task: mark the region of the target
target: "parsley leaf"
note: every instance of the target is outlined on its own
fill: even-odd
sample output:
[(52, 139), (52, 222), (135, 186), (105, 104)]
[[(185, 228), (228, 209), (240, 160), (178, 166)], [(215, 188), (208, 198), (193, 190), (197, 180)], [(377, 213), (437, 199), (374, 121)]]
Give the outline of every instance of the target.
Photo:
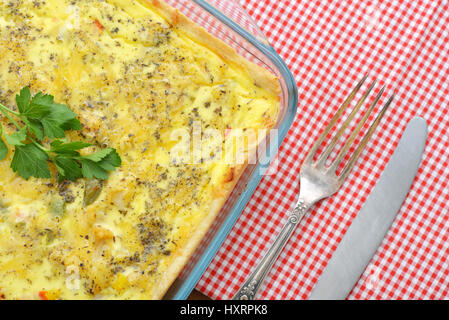
[(20, 92), (20, 94), (18, 95), (16, 95), (16, 102), (20, 113), (25, 113), (29, 106), (31, 99), (31, 95), (30, 91), (28, 87), (24, 87)]
[(102, 168), (99, 164), (91, 160), (86, 159), (82, 159), (81, 161), (82, 167), (82, 174), (87, 178), (97, 178), (101, 180), (103, 180), (107, 179), (108, 174), (106, 170)]
[(31, 119), (38, 119), (43, 117), (49, 113), (52, 109), (52, 105), (54, 104), (53, 97), (48, 95), (44, 95), (41, 93), (36, 94), (30, 101), (29, 98), (31, 95), (28, 88), (28, 90), (22, 90), (19, 96), (16, 96), (16, 102), (18, 102), (18, 109), (22, 115)]
[(5, 159), (7, 155), (8, 151), (8, 149), (4, 141), (0, 138), (0, 161)]
[(24, 127), (12, 135), (9, 135), (5, 134), (5, 138), (7, 143), (11, 145), (18, 146), (22, 146), (26, 145), (22, 142), (25, 141), (27, 138), (27, 131), (26, 127)]
[(1, 125), (0, 126), (0, 161), (6, 158), (8, 151), (7, 145), (5, 143), (2, 138), (2, 133), (3, 129)]
[(39, 178), (50, 178), (51, 176), (48, 165), (47, 161), (49, 158), (46, 152), (42, 150), (33, 144), (27, 144), (23, 146), (16, 146), (14, 156), (11, 163), (11, 167), (14, 172), (16, 172), (25, 179), (28, 180), (32, 176)]
[(79, 163), (75, 160), (69, 157), (63, 155), (61, 156), (57, 156), (54, 158), (54, 162), (58, 170), (59, 174), (58, 178), (59, 182), (66, 180), (76, 181), (79, 178), (83, 177)]
[(111, 149), (111, 152), (99, 162), (98, 163), (104, 170), (111, 171), (115, 170), (116, 167), (120, 167), (121, 165), (121, 159), (119, 155), (115, 149)]
[(85, 177), (92, 178), (94, 177), (103, 180), (105, 175), (107, 176), (107, 171), (115, 170), (115, 168), (121, 166), (121, 160), (116, 150), (111, 148), (107, 148), (99, 151), (99, 152), (87, 156), (81, 157), (80, 161), (82, 165), (82, 172)]
[(66, 105), (58, 104), (53, 104), (52, 108), (50, 113), (40, 119), (44, 129), (45, 135), (50, 138), (64, 138), (65, 136), (64, 128), (62, 126), (68, 122), (72, 121), (76, 118), (76, 114), (71, 111)]
[(43, 140), (44, 138), (43, 126), (39, 120), (31, 119), (23, 119), (24, 122), (30, 131), (30, 132), (34, 134), (38, 140)]
[(114, 150), (110, 148), (106, 148), (90, 155), (82, 157), (85, 159), (90, 160), (94, 162), (98, 162), (102, 160)]
[(65, 131), (72, 129), (75, 130), (81, 130), (81, 124), (77, 118), (76, 120), (76, 114), (67, 106), (63, 104), (54, 103), (54, 97), (50, 95), (39, 92), (32, 98), (29, 88), (26, 87), (21, 90), (20, 94), (16, 96), (17, 105), (22, 119), (38, 139), (43, 140), (43, 134), (42, 130), (44, 130), (46, 136), (52, 139), (55, 138), (65, 138)]
[(81, 130), (82, 128), (82, 126), (79, 120), (75, 118), (74, 118), (64, 122), (61, 126), (61, 128), (65, 130), (65, 131), (70, 130)]
[(64, 142), (60, 140), (56, 140), (51, 143), (51, 147), (50, 151), (55, 153), (62, 154), (75, 154), (79, 155), (80, 154), (74, 151), (76, 151), (91, 146), (91, 143), (77, 142), (64, 143)]

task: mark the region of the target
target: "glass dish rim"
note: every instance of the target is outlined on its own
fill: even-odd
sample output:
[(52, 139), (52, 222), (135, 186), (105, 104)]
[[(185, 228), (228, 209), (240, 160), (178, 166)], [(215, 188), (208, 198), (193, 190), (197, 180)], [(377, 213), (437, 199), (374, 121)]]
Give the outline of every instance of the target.
[[(214, 237), (198, 261), (188, 277), (179, 288), (173, 298), (175, 300), (183, 300), (187, 299), (219, 250), (230, 231), (237, 221), (256, 189), (269, 165), (262, 167), (259, 162), (249, 179), (247, 186), (243, 191)], [(297, 85), (292, 73), (277, 52), (268, 44), (262, 42), (226, 15), (205, 0), (191, 0), (194, 2), (219, 20), (263, 53), (273, 64), (280, 72), (285, 82), (287, 89), (288, 103), (286, 113), (279, 126), (278, 131), (278, 148), (280, 147), (288, 132), (293, 122), (297, 112), (298, 102), (298, 93)], [(269, 163), (271, 163), (276, 154), (271, 154)]]

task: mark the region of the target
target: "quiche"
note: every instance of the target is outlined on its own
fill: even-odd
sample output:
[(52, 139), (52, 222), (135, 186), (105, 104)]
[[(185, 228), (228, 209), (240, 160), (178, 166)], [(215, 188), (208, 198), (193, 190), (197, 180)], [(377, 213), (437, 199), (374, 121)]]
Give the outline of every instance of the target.
[[(14, 98), (23, 86), (29, 86), (32, 92), (45, 92), (54, 96), (56, 101), (66, 104), (77, 114), (82, 126), (82, 131), (70, 131), (66, 140), (73, 141), (83, 139), (94, 146), (115, 148), (122, 158), (122, 165), (105, 180), (80, 179), (75, 182), (58, 180), (55, 173), (51, 179), (21, 178), (9, 168), (13, 151), (10, 146), (6, 160), (0, 161), (0, 299), (160, 299), (176, 278), (217, 215), (255, 151), (255, 147), (278, 120), (280, 105), (280, 88), (278, 79), (270, 72), (250, 62), (166, 3), (155, 0), (0, 0), (0, 103), (14, 109)], [(7, 118), (0, 117), (5, 133), (12, 134), (15, 130)], [(244, 136), (244, 148), (236, 148), (238, 138)], [(239, 162), (233, 158), (238, 153), (242, 155)], [(246, 131), (266, 134), (245, 135)], [(193, 142), (202, 141), (198, 149)]]

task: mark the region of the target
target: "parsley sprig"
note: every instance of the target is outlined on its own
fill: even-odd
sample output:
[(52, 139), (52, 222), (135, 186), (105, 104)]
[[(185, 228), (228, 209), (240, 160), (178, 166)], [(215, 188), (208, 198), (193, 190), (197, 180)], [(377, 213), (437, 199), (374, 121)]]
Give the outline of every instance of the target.
[[(51, 178), (49, 162), (53, 163), (57, 168), (59, 181), (68, 180), (75, 181), (80, 178), (97, 178), (103, 180), (108, 179), (108, 171), (112, 171), (121, 165), (121, 159), (116, 150), (112, 148), (102, 149), (95, 153), (87, 155), (81, 155), (79, 151), (93, 145), (81, 141), (71, 142), (67, 141), (65, 132), (71, 130), (81, 130), (82, 126), (76, 115), (67, 105), (55, 103), (53, 96), (40, 92), (32, 96), (29, 87), (24, 87), (16, 97), (17, 111), (11, 110), (0, 103), (0, 112), (17, 128), (16, 132), (10, 135), (5, 133), (0, 123), (0, 161), (4, 160), (8, 153), (7, 145), (14, 146), (14, 155), (10, 165), (13, 171), (18, 173), (22, 177), (27, 180), (31, 177), (42, 178)], [(47, 148), (43, 145), (46, 138)]]

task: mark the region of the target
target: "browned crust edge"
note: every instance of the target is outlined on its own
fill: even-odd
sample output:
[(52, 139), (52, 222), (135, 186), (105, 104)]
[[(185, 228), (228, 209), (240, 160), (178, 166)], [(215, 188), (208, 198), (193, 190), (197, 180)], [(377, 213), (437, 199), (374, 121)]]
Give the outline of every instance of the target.
[[(279, 96), (281, 92), (279, 80), (275, 75), (258, 65), (247, 60), (241, 56), (231, 47), (209, 33), (203, 28), (192, 21), (178, 10), (170, 6), (161, 0), (145, 0), (156, 8), (159, 14), (171, 24), (186, 33), (196, 41), (220, 56), (224, 60), (232, 63), (247, 71), (257, 86), (266, 88), (274, 94)], [(242, 164), (231, 168), (232, 172), (231, 179), (223, 184), (220, 191), (220, 195), (212, 202), (210, 211), (187, 239), (186, 246), (177, 250), (174, 254), (175, 258), (171, 262), (169, 267), (165, 272), (157, 288), (153, 291), (154, 299), (161, 299), (176, 279), (204, 237), (236, 185), (248, 164)], [(257, 148), (257, 144), (253, 150), (248, 151), (249, 159), (256, 154)]]
[(273, 93), (280, 96), (281, 90), (278, 78), (269, 71), (254, 63), (249, 61), (237, 53), (236, 50), (211, 34), (202, 27), (192, 21), (177, 9), (170, 6), (161, 0), (145, 0), (149, 3), (152, 4), (154, 8), (158, 9), (158, 13), (172, 25), (178, 28), (193, 38), (198, 43), (206, 47), (226, 61), (231, 62), (240, 68), (247, 71), (257, 86), (268, 89)]
[(233, 168), (233, 180), (222, 185), (220, 192), (223, 196), (217, 198), (213, 201), (209, 213), (204, 218), (191, 235), (187, 238), (186, 245), (175, 252), (175, 259), (171, 261), (169, 268), (165, 270), (164, 275), (161, 281), (158, 285), (158, 290), (154, 291), (155, 299), (161, 299), (176, 279), (186, 264), (193, 254), (211, 226), (213, 222), (225, 203), (240, 178), (246, 167), (246, 164)]

